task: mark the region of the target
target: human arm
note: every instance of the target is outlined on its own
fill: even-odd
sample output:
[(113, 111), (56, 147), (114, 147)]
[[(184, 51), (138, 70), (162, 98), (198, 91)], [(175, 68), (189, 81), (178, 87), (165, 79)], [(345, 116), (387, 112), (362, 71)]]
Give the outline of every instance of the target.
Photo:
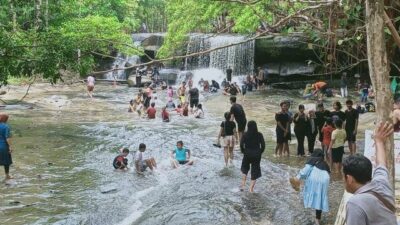
[(332, 136), (331, 141), (328, 148), (328, 152), (331, 152), (332, 148), (332, 147), (335, 143), (336, 139), (336, 135), (333, 133), (330, 135)]
[(358, 118), (355, 122), (355, 127), (353, 133), (355, 136), (357, 134), (358, 126), (358, 120), (359, 122)]
[(239, 142), (239, 138), (238, 133), (236, 129), (235, 127), (234, 130), (233, 129), (235, 138), (237, 145)]
[(260, 143), (261, 153), (263, 153), (265, 149), (265, 141), (263, 136), (262, 133), (259, 133)]
[(191, 155), (191, 151), (189, 149), (185, 150), (187, 151), (187, 159), (190, 159)]
[(223, 127), (221, 127), (219, 133), (217, 137), (217, 142), (220, 143), (220, 139), (222, 136), (223, 131)]
[(307, 178), (311, 171), (313, 167), (314, 166), (309, 165), (311, 164), (306, 164), (304, 168), (300, 170), (297, 176), (295, 177), (298, 179), (306, 180), (305, 179)]
[(386, 158), (385, 143), (389, 137), (393, 134), (393, 125), (388, 122), (384, 123), (380, 123), (375, 130), (374, 138), (375, 142), (376, 154), (376, 162), (377, 166), (382, 166), (386, 167), (387, 166), (386, 162)]
[(245, 149), (245, 144), (244, 137), (243, 135), (240, 141), (240, 149), (243, 154)]

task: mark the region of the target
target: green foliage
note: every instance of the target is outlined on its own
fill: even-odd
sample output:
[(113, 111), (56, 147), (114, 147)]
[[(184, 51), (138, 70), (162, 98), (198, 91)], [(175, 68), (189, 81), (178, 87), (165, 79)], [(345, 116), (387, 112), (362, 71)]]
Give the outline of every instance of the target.
[[(83, 1), (69, 0), (55, 0), (41, 1), (39, 19), (36, 15), (35, 6), (37, 1), (31, 0), (24, 1), (12, 0), (0, 0), (0, 85), (7, 84), (9, 76), (18, 77), (29, 77), (35, 75), (39, 75), (53, 82), (61, 78), (60, 69), (66, 69), (85, 75), (93, 71), (96, 57), (107, 57), (117, 51), (127, 55), (142, 54), (142, 50), (132, 46), (132, 41), (130, 33), (138, 27), (140, 21), (134, 17), (139, 6), (137, 0), (87, 0)], [(14, 27), (13, 14), (17, 20)], [(78, 59), (78, 50), (81, 54)], [(45, 6), (45, 1), (50, 4)]]

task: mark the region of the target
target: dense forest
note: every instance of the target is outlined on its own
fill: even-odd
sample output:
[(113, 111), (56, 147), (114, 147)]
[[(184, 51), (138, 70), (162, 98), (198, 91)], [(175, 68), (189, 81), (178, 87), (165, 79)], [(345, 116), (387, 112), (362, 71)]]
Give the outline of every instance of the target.
[[(301, 0), (297, 1), (281, 0), (0, 0), (0, 84), (6, 84), (10, 76), (17, 77), (21, 76), (32, 77), (37, 75), (54, 82), (62, 78), (63, 70), (78, 73), (83, 76), (96, 71), (97, 59), (112, 58), (119, 52), (125, 55), (142, 55), (143, 50), (133, 45), (131, 34), (137, 32), (167, 32), (164, 43), (157, 55), (158, 60), (176, 56), (187, 40), (187, 34), (192, 32), (213, 33), (237, 33), (247, 35), (250, 40), (268, 34), (278, 33), (282, 34), (303, 33), (310, 39), (309, 48), (314, 49), (318, 59), (314, 63), (324, 68), (326, 74), (338, 72), (354, 68), (367, 68), (366, 28), (365, 23), (365, 0), (344, 0), (340, 1), (330, 0)], [(398, 73), (400, 65), (399, 48), (395, 44), (400, 42), (397, 35), (400, 25), (400, 2), (385, 0), (385, 14), (387, 18), (385, 31), (388, 56), (393, 73)]]

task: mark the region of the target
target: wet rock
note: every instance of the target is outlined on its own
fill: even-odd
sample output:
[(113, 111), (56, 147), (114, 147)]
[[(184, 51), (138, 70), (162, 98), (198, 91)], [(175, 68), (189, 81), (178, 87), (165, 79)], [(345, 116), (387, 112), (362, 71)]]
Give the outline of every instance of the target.
[(12, 205), (18, 205), (22, 203), (19, 201), (10, 201), (9, 204)]
[(107, 189), (101, 190), (101, 193), (104, 194), (112, 193), (117, 191), (117, 188), (110, 188), (112, 189)]
[[(137, 87), (136, 82), (136, 75), (132, 75), (128, 77), (127, 82), (129, 87)], [(152, 83), (152, 79), (151, 81), (150, 77), (146, 76), (142, 76), (141, 79), (141, 87), (148, 85)]]

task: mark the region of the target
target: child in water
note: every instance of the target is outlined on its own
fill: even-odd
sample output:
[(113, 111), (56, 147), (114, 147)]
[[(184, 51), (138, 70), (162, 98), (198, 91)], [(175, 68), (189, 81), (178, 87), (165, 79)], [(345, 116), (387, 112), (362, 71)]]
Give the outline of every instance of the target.
[(346, 133), (343, 129), (342, 124), (343, 124), (342, 120), (338, 119), (334, 124), (336, 129), (332, 133), (331, 141), (328, 154), (332, 154), (332, 161), (334, 165), (336, 174), (337, 173), (341, 173), (340, 172), (342, 168), (342, 163), (344, 151), (344, 144), (346, 140)]
[(146, 145), (143, 143), (142, 143), (139, 145), (139, 149), (136, 153), (134, 159), (135, 157), (135, 164), (136, 172), (140, 174), (141, 173), (142, 173), (146, 170), (147, 166), (149, 169), (153, 171), (157, 166), (155, 159), (152, 157), (146, 157), (145, 153), (146, 149)]
[(184, 116), (188, 116), (189, 114), (189, 104), (188, 103), (184, 103), (183, 105), (182, 114), (180, 115)]
[(129, 149), (127, 148), (123, 148), (122, 151), (122, 153), (116, 157), (115, 158), (113, 161), (113, 167), (116, 169), (123, 170), (127, 170), (128, 168), (128, 159), (126, 158), (129, 153)]
[(192, 160), (190, 160), (191, 155), (191, 151), (190, 150), (183, 147), (183, 142), (178, 140), (175, 150), (171, 151), (170, 157), (171, 157), (172, 164), (173, 168), (176, 168), (180, 166), (178, 165), (193, 165), (194, 161)]
[(161, 115), (161, 119), (162, 117), (163, 122), (168, 122), (170, 121), (169, 117), (169, 113), (167, 112), (166, 107), (163, 107), (162, 110)]

